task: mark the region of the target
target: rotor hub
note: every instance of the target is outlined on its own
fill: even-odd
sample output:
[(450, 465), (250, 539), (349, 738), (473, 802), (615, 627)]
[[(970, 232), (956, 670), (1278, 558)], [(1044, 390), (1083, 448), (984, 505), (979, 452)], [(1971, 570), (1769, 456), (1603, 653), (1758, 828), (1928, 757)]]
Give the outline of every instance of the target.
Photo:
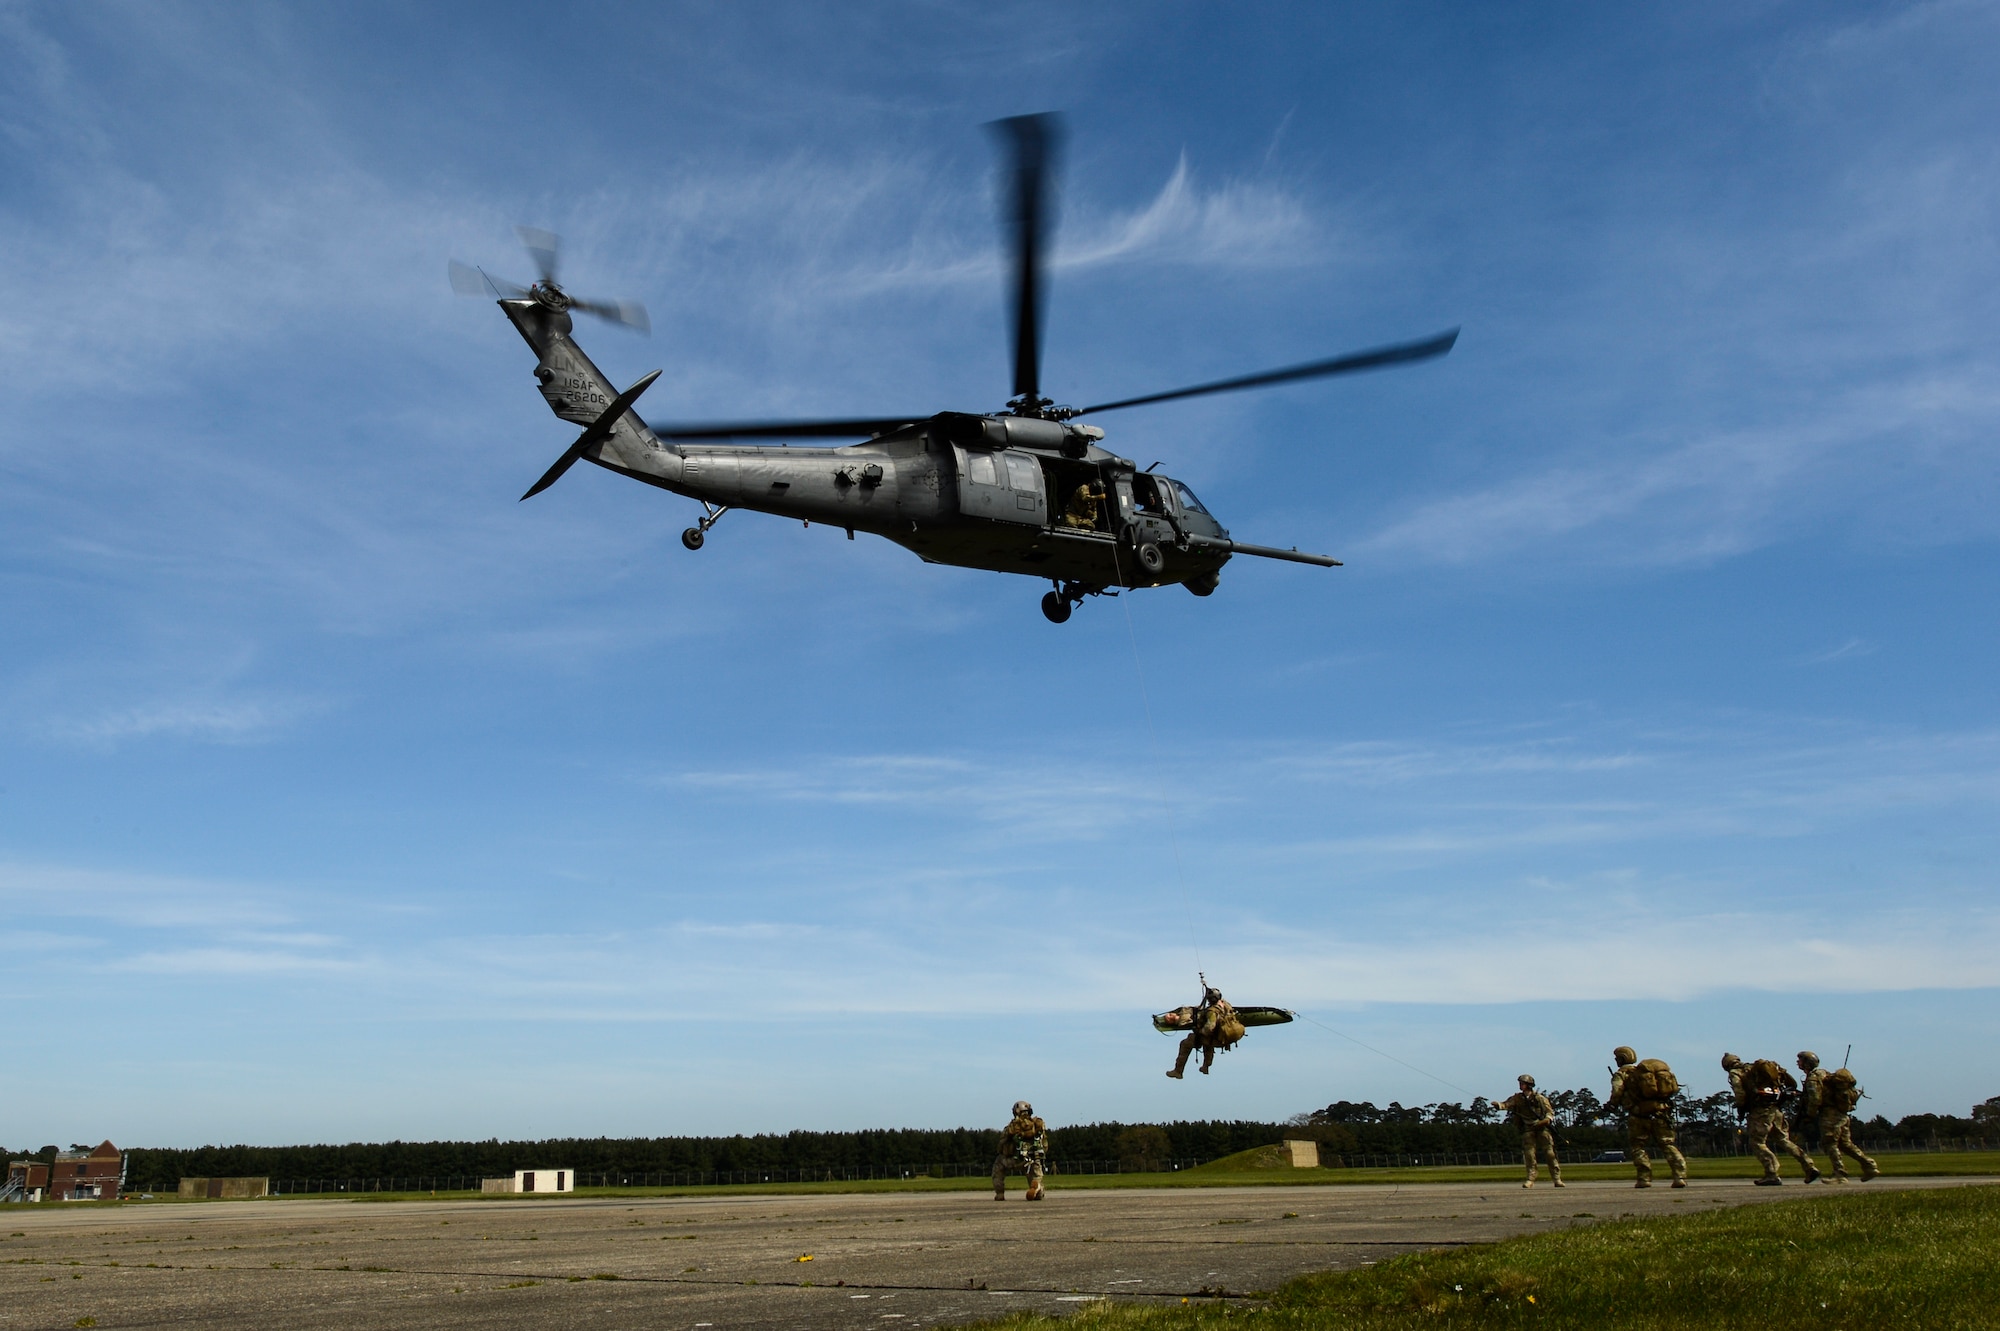
[(1053, 400), (1033, 393), (1019, 395), (1009, 400), (1006, 409), (1007, 413), (1013, 416), (1056, 421), (1065, 421), (1079, 414), (1078, 409), (1057, 403)]
[(574, 304), (569, 296), (551, 281), (545, 280), (534, 284), (528, 293), (538, 303), (544, 307), (556, 312), (565, 312)]

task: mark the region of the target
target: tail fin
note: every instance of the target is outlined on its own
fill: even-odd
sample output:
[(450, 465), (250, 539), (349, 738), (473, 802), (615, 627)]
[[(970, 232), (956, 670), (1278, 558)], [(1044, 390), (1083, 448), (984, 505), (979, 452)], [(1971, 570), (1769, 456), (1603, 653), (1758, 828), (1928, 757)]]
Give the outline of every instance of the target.
[[(498, 303), (539, 359), (534, 373), (540, 391), (555, 416), (578, 425), (591, 426), (619, 398), (619, 391), (571, 339), (572, 323), (568, 312), (551, 308), (533, 299), (503, 299)], [(629, 433), (644, 449), (659, 449), (661, 442), (637, 415), (628, 411), (610, 433), (610, 448), (620, 442), (617, 436)]]

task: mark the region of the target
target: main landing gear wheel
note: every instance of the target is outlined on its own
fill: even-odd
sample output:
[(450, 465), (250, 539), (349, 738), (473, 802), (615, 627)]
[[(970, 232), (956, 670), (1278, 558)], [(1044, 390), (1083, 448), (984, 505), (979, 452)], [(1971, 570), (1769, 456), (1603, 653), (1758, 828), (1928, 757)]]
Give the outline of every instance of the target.
[(691, 551), (697, 551), (701, 549), (705, 541), (705, 532), (699, 527), (691, 527), (684, 530), (681, 536), (681, 541), (685, 548)]
[(1058, 591), (1051, 590), (1042, 598), (1041, 607), (1045, 617), (1053, 623), (1060, 624), (1066, 622), (1072, 615), (1072, 602)]

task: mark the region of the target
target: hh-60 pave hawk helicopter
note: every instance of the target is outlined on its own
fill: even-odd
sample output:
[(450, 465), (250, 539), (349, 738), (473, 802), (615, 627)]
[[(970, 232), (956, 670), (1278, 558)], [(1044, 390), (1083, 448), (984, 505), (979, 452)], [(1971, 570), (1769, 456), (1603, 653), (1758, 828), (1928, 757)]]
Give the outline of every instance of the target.
[[(1047, 578), (1055, 584), (1041, 604), (1050, 621), (1065, 622), (1081, 598), (1114, 590), (1181, 584), (1200, 597), (1214, 592), (1223, 566), (1235, 553), (1330, 567), (1331, 557), (1236, 542), (1185, 485), (1101, 448), (1104, 431), (1077, 418), (1147, 404), (1348, 373), (1444, 355), (1455, 344), (1457, 329), (1424, 340), (1075, 409), (1041, 396), (1039, 362), (1050, 170), (1058, 141), (1056, 117), (1042, 113), (995, 122), (1011, 151), (1007, 216), (1013, 247), (1014, 395), (1003, 412), (922, 414), (823, 420), (647, 425), (631, 408), (661, 372), (656, 370), (619, 393), (571, 339), (573, 310), (645, 330), (648, 318), (640, 305), (581, 301), (558, 286), (556, 237), (526, 228), (520, 230), (541, 277), (525, 289), (452, 261), (451, 284), (463, 294), (491, 294), (537, 355), (540, 390), (557, 416), (587, 428), (522, 498), (550, 487), (579, 459), (702, 502), (705, 515), (681, 536), (689, 551), (701, 548), (708, 530), (733, 507), (880, 535), (932, 562)], [(788, 447), (727, 441), (864, 438), (845, 447)]]

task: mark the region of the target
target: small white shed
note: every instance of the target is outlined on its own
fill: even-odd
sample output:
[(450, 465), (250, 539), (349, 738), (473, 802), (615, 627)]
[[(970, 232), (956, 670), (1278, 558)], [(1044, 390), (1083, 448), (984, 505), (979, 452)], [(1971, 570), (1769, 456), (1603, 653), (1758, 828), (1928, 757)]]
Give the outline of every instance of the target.
[(575, 1188), (575, 1172), (564, 1169), (517, 1170), (511, 1179), (503, 1178), (482, 1180), (482, 1191), (489, 1193), (569, 1193)]
[(515, 1171), (515, 1191), (519, 1193), (564, 1193), (574, 1190), (574, 1171), (554, 1169)]

